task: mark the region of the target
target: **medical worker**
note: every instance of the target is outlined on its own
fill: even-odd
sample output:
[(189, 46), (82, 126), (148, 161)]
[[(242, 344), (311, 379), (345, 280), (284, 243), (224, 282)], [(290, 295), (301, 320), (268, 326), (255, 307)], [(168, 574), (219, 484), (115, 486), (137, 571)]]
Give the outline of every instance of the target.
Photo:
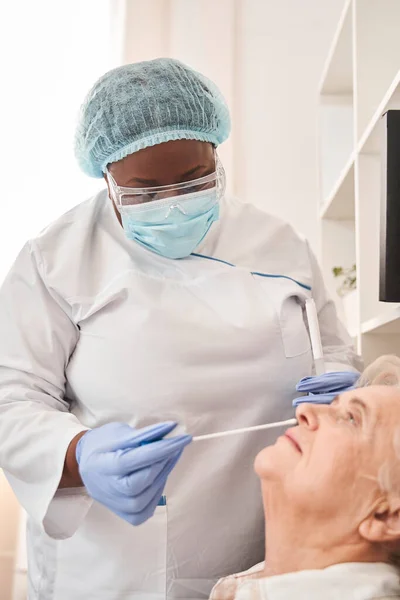
[[(24, 246), (0, 292), (0, 464), (28, 516), (29, 600), (146, 600), (206, 598), (217, 578), (246, 569), (263, 558), (263, 514), (257, 480), (251, 465), (259, 450), (276, 439), (277, 434), (261, 432), (192, 443), (191, 436), (291, 418), (297, 381), (312, 373), (312, 358), (304, 308), (305, 300), (313, 295), (317, 305), (327, 370), (350, 371), (360, 366), (325, 290), (318, 267), (307, 242), (285, 223), (249, 205), (225, 197), (225, 174), (216, 149), (230, 134), (228, 107), (213, 82), (174, 59), (160, 59), (113, 69), (94, 85), (83, 104), (77, 129), (75, 151), (79, 165), (88, 176), (105, 179), (105, 190), (69, 211)], [(350, 385), (345, 373), (336, 377), (338, 390)], [(328, 391), (323, 378), (316, 380), (316, 392)]]

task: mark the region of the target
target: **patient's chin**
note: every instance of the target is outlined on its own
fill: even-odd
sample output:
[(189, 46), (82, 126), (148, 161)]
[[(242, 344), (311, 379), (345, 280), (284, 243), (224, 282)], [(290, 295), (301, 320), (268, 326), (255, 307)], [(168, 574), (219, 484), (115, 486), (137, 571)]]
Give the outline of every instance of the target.
[(260, 479), (279, 480), (283, 479), (296, 468), (301, 457), (297, 452), (293, 450), (292, 443), (282, 436), (276, 442), (276, 443), (261, 450), (256, 457), (254, 463), (254, 470)]
[(276, 470), (276, 463), (274, 460), (275, 446), (268, 446), (259, 452), (255, 459), (254, 464), (254, 469), (257, 475), (262, 479), (270, 477)]

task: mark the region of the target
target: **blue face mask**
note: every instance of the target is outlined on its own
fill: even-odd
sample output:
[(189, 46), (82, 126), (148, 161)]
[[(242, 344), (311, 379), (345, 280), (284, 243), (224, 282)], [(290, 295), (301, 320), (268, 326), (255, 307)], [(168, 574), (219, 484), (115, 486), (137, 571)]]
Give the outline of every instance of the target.
[(192, 253), (205, 237), (211, 226), (219, 217), (219, 206), (216, 189), (213, 188), (160, 200), (151, 201), (144, 204), (120, 207), (123, 227), (128, 238), (137, 242), (149, 250), (167, 258), (176, 259), (187, 257)]

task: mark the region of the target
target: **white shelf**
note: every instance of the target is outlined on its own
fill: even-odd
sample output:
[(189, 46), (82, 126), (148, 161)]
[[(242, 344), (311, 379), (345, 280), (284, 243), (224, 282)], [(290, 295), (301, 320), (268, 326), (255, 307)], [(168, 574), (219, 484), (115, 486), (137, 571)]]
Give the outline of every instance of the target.
[(357, 263), (358, 308), (350, 334), (356, 341), (357, 350), (362, 353), (367, 364), (383, 353), (397, 353), (400, 357), (400, 304), (379, 302), (380, 254), (380, 214), (383, 125), (381, 117), (387, 110), (400, 110), (400, 0), (345, 0), (343, 8), (323, 71), (319, 91), (319, 131), (318, 142), (320, 198), (318, 207), (320, 230), (320, 259), (327, 288), (337, 303), (339, 315), (343, 308), (337, 294), (337, 284), (332, 275), (332, 266), (348, 267)]
[(355, 157), (354, 151), (348, 160), (330, 194), (321, 207), (320, 216), (321, 219), (347, 220), (354, 220), (355, 212), (354, 167)]
[(372, 154), (379, 154), (381, 145), (380, 136), (380, 124), (382, 115), (389, 109), (400, 109), (400, 71), (399, 71), (384, 96), (380, 104), (361, 137), (357, 149), (359, 153)]
[(324, 67), (319, 88), (319, 93), (327, 95), (345, 95), (352, 94), (353, 90), (352, 48), (352, 19), (351, 0), (346, 0), (330, 49), (329, 54)]
[(399, 34), (400, 12), (400, 0), (353, 0), (353, 4), (355, 43), (354, 52), (355, 56), (354, 83), (357, 98), (355, 107), (358, 142), (373, 118), (384, 97), (400, 68), (400, 38)]
[(382, 314), (363, 323), (361, 327), (361, 332), (364, 334), (368, 333), (385, 334), (400, 334), (400, 307), (396, 307), (393, 311)]

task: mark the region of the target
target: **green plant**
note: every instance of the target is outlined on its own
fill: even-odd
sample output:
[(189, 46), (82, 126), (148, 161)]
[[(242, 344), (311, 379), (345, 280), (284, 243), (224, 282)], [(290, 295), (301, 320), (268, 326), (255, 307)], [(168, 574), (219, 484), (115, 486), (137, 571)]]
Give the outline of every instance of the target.
[(342, 297), (346, 295), (350, 292), (356, 289), (357, 285), (356, 265), (355, 264), (348, 268), (338, 267), (333, 267), (332, 271), (335, 278), (342, 278), (342, 281), (340, 285), (337, 289), (338, 294)]

